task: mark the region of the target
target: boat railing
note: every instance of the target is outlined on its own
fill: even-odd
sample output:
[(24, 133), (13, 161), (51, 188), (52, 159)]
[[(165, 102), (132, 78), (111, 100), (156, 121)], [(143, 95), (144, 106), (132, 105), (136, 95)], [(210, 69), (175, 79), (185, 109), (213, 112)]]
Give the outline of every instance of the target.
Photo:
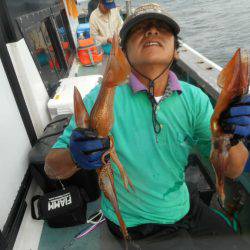
[(187, 82), (194, 84), (203, 89), (211, 98), (214, 102), (218, 98), (220, 91), (220, 89), (217, 84), (217, 78), (222, 68), (218, 65), (207, 58), (183, 42), (180, 42), (181, 46), (179, 52), (180, 58), (177, 63), (178, 68), (180, 68), (183, 73), (186, 73), (181, 77), (184, 77)]

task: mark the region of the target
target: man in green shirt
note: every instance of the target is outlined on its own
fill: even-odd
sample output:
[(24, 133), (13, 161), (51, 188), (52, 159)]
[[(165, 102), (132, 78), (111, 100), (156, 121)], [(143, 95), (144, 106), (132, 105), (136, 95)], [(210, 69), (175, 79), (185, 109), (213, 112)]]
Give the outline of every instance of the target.
[[(205, 158), (209, 158), (211, 147), (210, 120), (213, 110), (209, 99), (200, 89), (185, 82), (179, 81), (170, 68), (174, 60), (178, 58), (178, 35), (180, 28), (176, 21), (171, 17), (156, 4), (147, 4), (136, 9), (135, 13), (126, 20), (121, 31), (121, 44), (132, 70), (129, 84), (117, 87), (114, 104), (115, 121), (111, 133), (114, 137), (116, 151), (128, 175), (132, 181), (136, 191), (128, 193), (124, 188), (119, 172), (113, 163), (115, 183), (120, 211), (125, 222), (132, 239), (150, 239), (150, 249), (159, 245), (151, 245), (157, 238), (161, 241), (167, 241), (175, 235), (184, 235), (189, 239), (198, 236), (210, 235), (233, 234), (233, 230), (224, 222), (222, 218), (207, 207), (199, 198), (195, 190), (189, 190), (185, 182), (184, 174), (187, 158), (192, 148), (196, 146)], [(46, 160), (45, 170), (51, 178), (68, 178), (77, 172), (79, 168), (88, 169), (96, 169), (101, 166), (101, 155), (110, 147), (108, 138), (98, 139), (94, 131), (87, 130), (81, 133), (77, 129), (73, 118), (70, 123), (51, 151)], [(102, 194), (102, 210), (106, 218), (110, 230), (114, 235), (121, 237), (118, 220), (109, 201)], [(84, 101), (86, 107), (89, 113), (93, 106), (99, 91), (100, 85), (91, 91)], [(236, 151), (243, 152), (242, 159), (237, 168), (241, 167), (241, 172), (247, 159), (245, 146), (239, 142), (236, 146)], [(236, 165), (228, 168), (227, 176), (234, 177), (240, 174), (232, 170)], [(147, 242), (141, 242), (143, 249), (147, 249)], [(232, 162), (234, 162), (234, 154), (232, 154)]]

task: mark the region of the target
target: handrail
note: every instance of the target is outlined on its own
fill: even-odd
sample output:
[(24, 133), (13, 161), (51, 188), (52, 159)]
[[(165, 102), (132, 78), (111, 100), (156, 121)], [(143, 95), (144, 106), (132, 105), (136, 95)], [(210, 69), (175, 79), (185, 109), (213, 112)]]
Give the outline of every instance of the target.
[(212, 99), (216, 100), (218, 97), (221, 90), (220, 89), (217, 84), (217, 78), (222, 68), (186, 44), (180, 41), (181, 46), (179, 50), (180, 59), (177, 62), (177, 66), (178, 66), (187, 73), (190, 78), (194, 79), (198, 86), (205, 90)]

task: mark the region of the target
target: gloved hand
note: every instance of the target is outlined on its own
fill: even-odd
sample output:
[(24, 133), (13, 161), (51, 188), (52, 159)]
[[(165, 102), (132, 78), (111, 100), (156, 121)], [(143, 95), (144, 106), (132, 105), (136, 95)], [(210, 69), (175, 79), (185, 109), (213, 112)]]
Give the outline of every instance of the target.
[(85, 169), (91, 170), (96, 169), (102, 166), (103, 165), (101, 159), (103, 153), (107, 151), (110, 147), (110, 142), (108, 137), (106, 138), (98, 138), (97, 132), (89, 129), (85, 129), (77, 128), (72, 131), (72, 134), (70, 138), (70, 143), (69, 147), (73, 160), (78, 167)]
[(233, 134), (238, 138), (246, 138), (250, 137), (250, 95), (246, 95), (248, 96), (245, 96), (240, 100), (234, 102), (230, 105), (229, 109), (222, 113), (220, 120), (222, 128), (223, 129), (225, 133)]

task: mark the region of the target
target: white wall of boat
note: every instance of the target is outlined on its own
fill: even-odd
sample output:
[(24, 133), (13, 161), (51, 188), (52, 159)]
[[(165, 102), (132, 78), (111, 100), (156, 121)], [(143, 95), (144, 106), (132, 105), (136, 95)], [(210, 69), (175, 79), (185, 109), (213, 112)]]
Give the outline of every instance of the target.
[(0, 59), (0, 98), (1, 102), (0, 109), (0, 142), (1, 140), (0, 148), (0, 157), (1, 161), (0, 170), (0, 202), (1, 206), (0, 219), (0, 229), (2, 230), (12, 206), (25, 173), (28, 165), (28, 153), (31, 148), (28, 136), (21, 117), (8, 80), (3, 67), (2, 61)]

